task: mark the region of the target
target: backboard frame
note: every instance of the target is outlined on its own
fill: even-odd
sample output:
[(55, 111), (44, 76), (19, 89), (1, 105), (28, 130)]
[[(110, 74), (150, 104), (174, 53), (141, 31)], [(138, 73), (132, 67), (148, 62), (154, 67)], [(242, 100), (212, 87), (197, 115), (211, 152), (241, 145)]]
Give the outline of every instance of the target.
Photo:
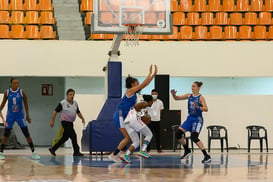
[[(106, 2), (106, 0), (94, 0), (94, 10), (92, 14), (91, 21), (91, 33), (96, 34), (124, 34), (127, 28), (123, 26), (123, 24), (132, 23), (136, 23), (134, 22), (121, 22), (123, 21), (122, 16), (118, 16), (117, 11), (113, 11), (108, 5), (107, 8), (109, 9), (109, 13), (112, 13), (114, 19), (115, 17), (118, 22), (118, 24), (106, 24), (100, 23), (99, 18), (100, 14), (99, 5), (100, 1)], [(138, 23), (140, 24), (144, 24), (143, 34), (144, 34), (167, 35), (172, 34), (173, 30), (172, 29), (172, 18), (170, 10), (170, 1), (168, 0), (154, 0), (155, 2), (160, 1), (164, 1), (165, 8), (164, 11), (155, 11), (151, 13), (163, 13), (165, 19), (163, 20), (158, 20), (156, 25), (156, 22), (155, 24), (151, 26), (147, 24), (146, 26), (144, 22)], [(137, 6), (125, 6), (123, 5), (119, 7), (119, 14), (122, 14), (124, 8), (140, 9), (139, 14), (143, 16), (142, 17), (143, 21), (144, 21), (145, 13), (146, 15), (145, 7)], [(165, 25), (162, 27), (160, 26)], [(161, 23), (162, 25), (159, 24)]]

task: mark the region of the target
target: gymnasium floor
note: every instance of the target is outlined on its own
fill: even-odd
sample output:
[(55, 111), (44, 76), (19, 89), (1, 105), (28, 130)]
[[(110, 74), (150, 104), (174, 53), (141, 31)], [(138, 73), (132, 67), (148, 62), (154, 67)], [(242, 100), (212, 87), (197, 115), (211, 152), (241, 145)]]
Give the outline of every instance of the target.
[(47, 148), (38, 148), (37, 151), (42, 157), (39, 161), (32, 160), (28, 149), (18, 150), (5, 150), (6, 157), (6, 161), (0, 161), (0, 181), (20, 181), (37, 182), (63, 182), (72, 181), (87, 182), (91, 181), (110, 182), (126, 182), (130, 181), (134, 182), (145, 181), (154, 182), (175, 181), (204, 182), (219, 181), (246, 181), (265, 182), (273, 181), (273, 154), (271, 150), (269, 153), (260, 153), (256, 149), (249, 154), (244, 150), (230, 151), (229, 154), (224, 153), (222, 154), (217, 150), (211, 152), (212, 160), (211, 164), (202, 164), (201, 161), (203, 157), (199, 151), (195, 151), (193, 155), (187, 161), (181, 162), (179, 158), (181, 152), (164, 151), (163, 155), (152, 152), (154, 158), (148, 159), (141, 159), (136, 156), (132, 157), (134, 163), (129, 165), (114, 163), (108, 160), (107, 155), (103, 156), (97, 155), (81, 157), (73, 157), (71, 149), (61, 149), (57, 151), (57, 157), (51, 157), (48, 152)]

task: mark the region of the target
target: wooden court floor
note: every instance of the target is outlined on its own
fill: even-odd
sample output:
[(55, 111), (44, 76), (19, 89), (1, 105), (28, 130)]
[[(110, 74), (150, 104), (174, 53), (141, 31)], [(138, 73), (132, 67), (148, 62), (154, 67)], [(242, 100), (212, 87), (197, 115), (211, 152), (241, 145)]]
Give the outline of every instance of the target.
[(87, 155), (83, 157), (73, 157), (71, 149), (60, 149), (57, 153), (57, 157), (52, 157), (48, 152), (47, 148), (38, 148), (37, 151), (42, 157), (39, 161), (32, 160), (29, 150), (5, 150), (6, 160), (0, 162), (0, 181), (4, 181), (21, 182), (25, 181), (32, 182), (65, 182), (69, 181), (86, 182), (92, 181), (97, 182), (126, 182), (130, 181), (135, 182), (158, 182), (181, 181), (198, 182), (239, 181), (246, 182), (244, 181), (266, 182), (273, 181), (273, 154), (271, 150), (269, 153), (261, 153), (256, 150), (249, 154), (244, 150), (231, 151), (227, 153), (222, 154), (217, 150), (211, 152), (212, 162), (209, 164), (202, 164), (201, 161), (203, 157), (199, 151), (195, 151), (188, 160), (180, 161), (181, 151), (176, 152), (166, 151), (162, 154), (157, 154), (156, 152), (152, 152), (153, 157), (150, 159), (143, 159), (136, 156), (132, 156), (133, 164), (127, 165), (123, 163), (114, 163), (108, 160), (107, 155)]

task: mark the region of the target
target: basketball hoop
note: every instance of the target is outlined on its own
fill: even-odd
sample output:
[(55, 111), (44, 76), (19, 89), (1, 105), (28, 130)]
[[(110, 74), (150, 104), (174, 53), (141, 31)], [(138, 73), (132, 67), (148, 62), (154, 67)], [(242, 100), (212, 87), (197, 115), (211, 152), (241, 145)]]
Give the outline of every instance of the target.
[(141, 34), (142, 34), (144, 27), (143, 29), (143, 24), (135, 24), (131, 23), (133, 24), (124, 24), (125, 30), (125, 34), (126, 44), (124, 45), (129, 46), (138, 46), (139, 44), (139, 40)]

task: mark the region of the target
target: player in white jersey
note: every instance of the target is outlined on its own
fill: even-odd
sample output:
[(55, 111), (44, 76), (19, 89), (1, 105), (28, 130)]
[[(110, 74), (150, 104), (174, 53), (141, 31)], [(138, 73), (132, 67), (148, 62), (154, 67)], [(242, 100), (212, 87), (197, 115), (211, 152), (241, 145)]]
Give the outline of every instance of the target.
[(126, 118), (124, 122), (124, 126), (131, 139), (132, 143), (128, 149), (124, 154), (120, 156), (121, 160), (129, 164), (132, 163), (129, 157), (129, 156), (140, 144), (138, 133), (138, 132), (145, 136), (144, 141), (142, 148), (142, 150), (137, 154), (140, 156), (146, 158), (150, 158), (151, 156), (150, 155), (146, 153), (146, 149), (150, 142), (152, 138), (152, 133), (151, 131), (143, 121), (146, 116), (142, 116), (142, 109), (149, 107), (153, 104), (153, 97), (150, 95), (143, 95), (144, 102), (141, 102), (137, 104), (131, 109)]

